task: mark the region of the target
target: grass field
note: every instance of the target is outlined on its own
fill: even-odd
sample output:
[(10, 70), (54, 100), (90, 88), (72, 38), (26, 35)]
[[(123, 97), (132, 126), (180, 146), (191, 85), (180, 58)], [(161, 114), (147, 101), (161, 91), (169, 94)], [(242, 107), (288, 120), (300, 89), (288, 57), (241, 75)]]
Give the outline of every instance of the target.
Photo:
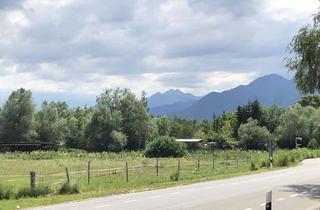
[[(267, 152), (248, 151), (218, 151), (213, 154), (209, 151), (200, 151), (196, 152), (192, 152), (182, 158), (161, 158), (157, 159), (145, 158), (140, 152), (106, 153), (60, 152), (7, 153), (0, 154), (0, 185), (5, 189), (11, 189), (11, 198), (8, 200), (0, 200), (0, 210), (6, 210), (34, 206), (61, 202), (99, 196), (151, 189), (223, 178), (252, 173), (268, 170), (268, 156)], [(279, 150), (274, 153), (274, 164), (275, 168), (283, 167), (294, 165), (300, 161), (307, 158), (320, 157), (320, 150), (296, 149), (298, 150)], [(19, 190), (24, 187), (30, 187), (30, 171), (36, 171), (36, 185), (49, 186), (53, 192), (49, 195), (43, 197), (33, 198), (16, 199), (15, 196)], [(66, 172), (67, 167), (71, 184), (77, 185), (81, 194), (69, 195), (57, 195), (56, 192), (67, 179)], [(88, 161), (90, 161), (90, 185), (88, 182)], [(126, 163), (128, 167), (126, 170)]]

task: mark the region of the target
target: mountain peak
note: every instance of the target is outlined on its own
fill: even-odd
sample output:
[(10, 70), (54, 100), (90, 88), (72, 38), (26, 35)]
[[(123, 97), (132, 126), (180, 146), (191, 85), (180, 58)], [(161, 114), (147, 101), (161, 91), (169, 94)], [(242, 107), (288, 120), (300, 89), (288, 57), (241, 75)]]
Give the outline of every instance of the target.
[[(176, 115), (188, 119), (212, 119), (213, 114), (221, 114), (225, 111), (234, 111), (238, 105), (244, 105), (250, 100), (258, 99), (262, 105), (267, 106), (275, 104), (282, 107), (287, 107), (292, 105), (299, 99), (300, 95), (295, 86), (294, 81), (288, 79), (280, 75), (274, 74), (269, 74), (256, 79), (247, 85), (241, 85), (235, 88), (221, 92), (222, 93), (212, 92), (210, 93), (200, 99), (192, 101), (188, 103), (181, 104), (181, 103), (172, 104), (171, 106), (160, 106), (154, 113), (150, 110), (152, 114), (160, 113), (170, 116)], [(160, 102), (174, 98), (176, 102), (183, 102), (175, 95), (179, 94), (164, 94), (163, 97), (167, 97), (166, 99), (162, 98)], [(178, 90), (169, 90), (169, 92), (175, 92)], [(184, 96), (189, 95), (186, 93), (181, 94)]]
[(179, 102), (183, 102), (194, 101), (198, 100), (201, 97), (195, 96), (189, 93), (185, 93), (178, 89), (171, 89), (163, 93), (159, 93), (159, 92), (149, 97), (148, 104), (149, 108), (160, 107), (160, 106), (169, 105)]
[(164, 94), (183, 94), (185, 93), (178, 89), (169, 89), (169, 90), (163, 93)]

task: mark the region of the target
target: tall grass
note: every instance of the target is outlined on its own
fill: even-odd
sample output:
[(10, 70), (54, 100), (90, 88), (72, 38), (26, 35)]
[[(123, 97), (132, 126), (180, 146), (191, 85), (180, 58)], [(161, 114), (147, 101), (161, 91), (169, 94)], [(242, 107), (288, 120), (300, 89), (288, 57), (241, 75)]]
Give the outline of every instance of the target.
[[(37, 186), (46, 186), (54, 192), (77, 192), (86, 193), (93, 192), (118, 193), (153, 187), (174, 185), (176, 183), (189, 183), (197, 181), (214, 179), (232, 176), (258, 170), (262, 168), (268, 168), (269, 164), (268, 153), (265, 151), (243, 151), (239, 150), (221, 151), (214, 151), (201, 150), (188, 153), (184, 158), (158, 158), (158, 175), (157, 172), (156, 159), (150, 158), (145, 158), (141, 152), (101, 153), (89, 153), (82, 151), (60, 152), (40, 151), (28, 153), (18, 152), (0, 154), (0, 199), (6, 199), (13, 198), (12, 194), (18, 194), (22, 197), (32, 195), (33, 192), (28, 191), (30, 183), (29, 171), (35, 171), (37, 175), (36, 180)], [(274, 152), (274, 167), (281, 167), (293, 165), (306, 158), (320, 157), (320, 150), (300, 149), (294, 150), (278, 150)], [(70, 175), (71, 183), (67, 185), (63, 184), (66, 182), (65, 167), (67, 167)], [(88, 184), (88, 162), (90, 159), (90, 175), (91, 177), (90, 184)], [(129, 166), (128, 171), (128, 182), (126, 182), (126, 172), (125, 167), (127, 161)], [(2, 189), (10, 189), (10, 191), (5, 191)], [(72, 186), (77, 186), (73, 189), (72, 190)]]

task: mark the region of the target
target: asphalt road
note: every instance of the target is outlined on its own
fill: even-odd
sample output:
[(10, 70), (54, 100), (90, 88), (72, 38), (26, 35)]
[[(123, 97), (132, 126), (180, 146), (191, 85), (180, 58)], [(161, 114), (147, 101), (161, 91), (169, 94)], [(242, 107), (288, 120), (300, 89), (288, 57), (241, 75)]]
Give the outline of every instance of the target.
[(266, 192), (273, 191), (273, 196), (272, 209), (291, 210), (307, 210), (320, 209), (320, 159), (306, 160), (297, 167), (264, 173), (221, 180), (176, 187), (158, 190), (147, 191), (100, 198), (87, 200), (79, 202), (72, 202), (44, 207), (34, 208), (34, 210), (121, 210), (141, 210), (146, 209), (155, 210), (157, 209), (161, 210), (168, 209), (172, 210), (181, 209), (204, 210), (208, 209), (221, 210), (260, 210), (265, 209), (265, 202)]

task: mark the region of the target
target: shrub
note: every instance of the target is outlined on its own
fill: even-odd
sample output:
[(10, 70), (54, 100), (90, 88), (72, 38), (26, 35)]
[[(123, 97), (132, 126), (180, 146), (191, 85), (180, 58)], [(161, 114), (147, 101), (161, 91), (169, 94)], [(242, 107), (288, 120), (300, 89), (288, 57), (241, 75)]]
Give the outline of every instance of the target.
[(37, 197), (47, 195), (53, 192), (52, 191), (49, 187), (50, 186), (42, 185), (41, 185), (34, 188), (21, 188), (17, 193), (16, 197), (17, 199), (21, 198), (30, 197)]
[(260, 150), (264, 149), (268, 139), (270, 138), (270, 134), (268, 130), (264, 127), (260, 127), (258, 124), (257, 120), (252, 120), (254, 119), (248, 118), (248, 123), (244, 124), (241, 124), (238, 131), (239, 139), (239, 146), (247, 150)]
[(308, 144), (307, 147), (311, 149), (319, 149), (319, 145), (315, 138), (312, 138)]
[(277, 158), (276, 163), (276, 165), (281, 167), (286, 166), (290, 165), (289, 164), (289, 160), (288, 155), (281, 155)]
[(60, 187), (59, 191), (58, 189), (58, 194), (62, 195), (65, 194), (78, 194), (79, 192), (78, 186), (76, 185), (70, 185), (70, 183), (66, 182)]
[(267, 167), (268, 164), (267, 163), (264, 159), (261, 163), (260, 167), (263, 168)]
[(253, 161), (252, 163), (251, 161), (250, 166), (250, 170), (253, 171), (258, 170), (258, 169)]
[(0, 186), (0, 200), (10, 199), (12, 193), (11, 188), (6, 188), (5, 190), (5, 187), (1, 185)]
[(148, 157), (181, 157), (185, 155), (186, 153), (186, 146), (185, 144), (180, 142), (176, 142), (173, 138), (166, 136), (161, 136), (157, 137), (149, 143), (147, 145), (145, 151), (145, 155)]
[(176, 172), (170, 175), (170, 180), (173, 181), (178, 181), (179, 179), (179, 172)]

